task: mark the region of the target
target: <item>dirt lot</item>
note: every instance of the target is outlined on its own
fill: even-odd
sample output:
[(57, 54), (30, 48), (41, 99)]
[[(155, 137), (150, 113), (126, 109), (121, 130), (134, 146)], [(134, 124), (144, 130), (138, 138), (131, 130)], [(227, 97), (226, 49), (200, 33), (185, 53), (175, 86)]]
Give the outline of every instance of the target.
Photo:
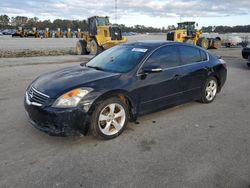
[[(153, 187), (212, 188), (216, 187), (225, 188), (249, 188), (250, 184), (250, 94), (250, 86), (249, 82), (250, 71), (246, 66), (245, 61), (240, 56), (240, 48), (234, 49), (222, 49), (213, 52), (223, 55), (228, 64), (228, 79), (222, 91), (212, 104), (202, 104), (193, 102), (140, 117), (139, 124), (130, 123), (125, 132), (118, 138), (108, 141), (97, 140), (90, 135), (83, 137), (69, 137), (65, 138), (51, 137), (35, 129), (28, 123), (23, 106), (23, 95), (28, 84), (40, 74), (60, 68), (78, 64), (78, 61), (83, 61), (82, 57), (74, 62), (66, 63), (62, 57), (47, 58), (52, 64), (46, 64), (46, 59), (40, 64), (42, 58), (36, 60), (27, 58), (12, 59), (9, 63), (16, 66), (8, 66), (5, 60), (1, 59), (7, 65), (0, 67), (0, 152), (0, 187), (109, 187)], [(25, 65), (27, 60), (33, 65)]]
[[(38, 38), (13, 38), (10, 36), (0, 36), (0, 58), (23, 57), (49, 56), (66, 55), (71, 55), (75, 54), (75, 48), (76, 42), (79, 40), (76, 38), (42, 38), (44, 39)], [(128, 36), (128, 41), (148, 40), (148, 39), (153, 40), (166, 40), (166, 35), (138, 35), (134, 36)]]

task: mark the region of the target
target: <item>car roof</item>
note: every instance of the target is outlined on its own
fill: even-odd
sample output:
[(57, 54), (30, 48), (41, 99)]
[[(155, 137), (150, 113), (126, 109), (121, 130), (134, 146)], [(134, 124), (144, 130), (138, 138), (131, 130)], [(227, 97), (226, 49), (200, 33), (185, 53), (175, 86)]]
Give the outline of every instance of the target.
[(168, 44), (174, 44), (181, 45), (190, 46), (202, 49), (200, 47), (190, 44), (186, 43), (171, 41), (155, 40), (143, 40), (145, 41), (129, 42), (124, 44), (124, 45), (135, 46), (133, 47), (147, 48), (152, 50)]
[(135, 47), (137, 46), (151, 48), (157, 48), (164, 45), (172, 43), (175, 43), (171, 41), (154, 40), (142, 40), (144, 41), (139, 41), (126, 43), (126, 45), (135, 46)]
[(206, 51), (206, 50), (198, 46), (192, 44), (180, 42), (171, 41), (155, 40), (143, 40), (145, 41), (129, 42), (122, 45), (127, 45), (137, 48), (146, 48), (152, 50), (153, 50), (160, 47), (164, 46), (168, 44), (174, 44), (188, 46), (194, 47), (204, 51)]

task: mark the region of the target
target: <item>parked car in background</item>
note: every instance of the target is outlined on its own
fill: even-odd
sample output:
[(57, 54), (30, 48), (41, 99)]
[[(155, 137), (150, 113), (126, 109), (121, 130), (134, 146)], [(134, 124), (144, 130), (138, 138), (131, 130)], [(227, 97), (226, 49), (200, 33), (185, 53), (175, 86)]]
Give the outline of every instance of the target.
[(11, 35), (15, 33), (17, 31), (14, 29), (6, 29), (2, 31), (3, 35)]
[(84, 134), (90, 129), (95, 136), (105, 139), (115, 138), (123, 132), (129, 120), (134, 121), (139, 115), (151, 112), (167, 107), (191, 101), (198, 100), (204, 103), (211, 103), (215, 98), (217, 93), (220, 92), (226, 80), (227, 72), (225, 61), (203, 49), (189, 44), (163, 41), (164, 42), (138, 42), (119, 45), (103, 52), (92, 59), (88, 63), (63, 69), (42, 75), (33, 81), (28, 87), (25, 94), (24, 106), (33, 125), (37, 128), (52, 135), (67, 135), (74, 131), (79, 131)]
[(248, 60), (247, 64), (249, 68), (250, 66), (250, 44), (247, 45), (247, 46), (242, 49), (242, 56), (243, 58)]
[(235, 47), (241, 44), (242, 42), (242, 40), (240, 36), (235, 36), (227, 35), (225, 39), (224, 38), (223, 43), (227, 48), (234, 47)]

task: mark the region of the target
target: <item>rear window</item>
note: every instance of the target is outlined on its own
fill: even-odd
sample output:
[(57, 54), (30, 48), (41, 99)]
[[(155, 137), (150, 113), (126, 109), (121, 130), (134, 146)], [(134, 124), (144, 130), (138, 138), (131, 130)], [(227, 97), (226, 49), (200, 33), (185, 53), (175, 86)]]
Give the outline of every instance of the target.
[(201, 55), (200, 50), (197, 48), (190, 46), (180, 46), (180, 55), (182, 63), (183, 64), (189, 64), (197, 62), (199, 62), (203, 61)]

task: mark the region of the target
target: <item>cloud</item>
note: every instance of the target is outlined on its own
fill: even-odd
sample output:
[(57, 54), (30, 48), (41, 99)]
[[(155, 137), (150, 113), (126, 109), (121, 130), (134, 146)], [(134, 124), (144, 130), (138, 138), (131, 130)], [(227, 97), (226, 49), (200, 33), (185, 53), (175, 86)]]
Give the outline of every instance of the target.
[[(250, 10), (250, 0), (226, 0), (222, 1), (212, 0), (144, 0), (118, 0), (118, 7), (117, 11), (119, 19), (126, 18), (131, 18), (136, 19), (136, 15), (143, 15), (153, 17), (167, 17), (165, 18), (174, 17), (219, 17), (243, 15), (249, 14)], [(33, 0), (1, 0), (0, 14), (7, 14), (13, 16), (17, 15), (36, 16), (42, 19), (53, 19), (57, 18), (68, 19), (85, 19), (90, 16), (95, 15), (107, 15), (114, 18), (115, 17), (114, 0), (110, 1), (106, 0), (90, 0), (92, 1), (74, 0), (69, 1), (67, 0), (39, 0), (41, 1)]]

